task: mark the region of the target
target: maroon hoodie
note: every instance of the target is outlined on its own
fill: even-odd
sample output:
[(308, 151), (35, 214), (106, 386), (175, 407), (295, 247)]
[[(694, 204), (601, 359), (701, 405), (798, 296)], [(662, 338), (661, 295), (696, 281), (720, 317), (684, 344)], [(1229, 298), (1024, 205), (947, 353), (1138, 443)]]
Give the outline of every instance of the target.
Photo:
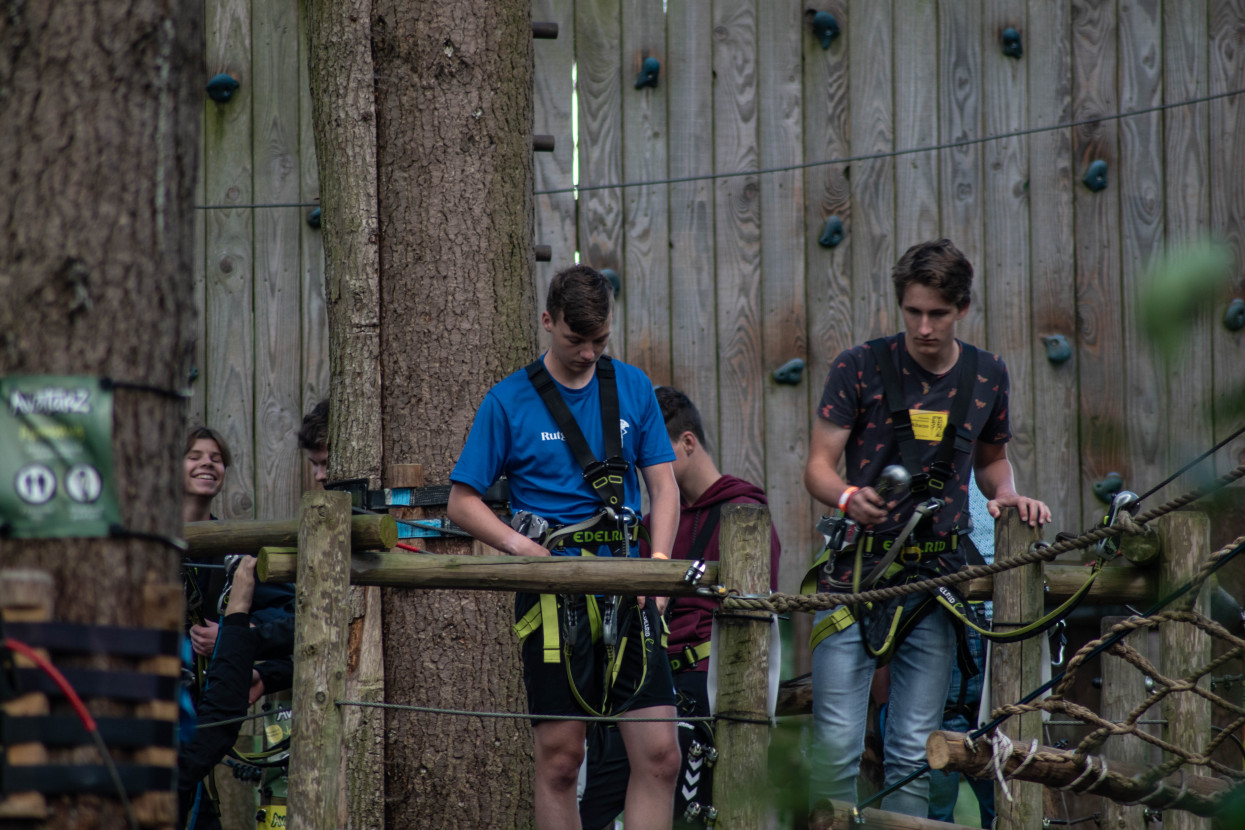
[[(708, 488), (694, 504), (682, 506), (679, 524), (671, 555), (673, 559), (688, 559), (694, 542), (709, 519), (714, 504), (749, 503), (768, 504), (764, 491), (752, 484), (734, 476), (724, 475)], [(719, 605), (709, 597), (671, 597), (667, 618), (670, 634), (667, 652), (672, 656), (681, 655), (684, 645), (694, 647), (710, 639), (713, 612)], [(771, 589), (776, 589), (781, 548), (777, 531), (771, 528)], [(719, 561), (719, 527), (713, 530), (699, 558), (709, 561)], [(708, 671), (708, 660), (702, 660), (691, 671)], [(647, 545), (642, 543), (641, 554), (649, 556)]]

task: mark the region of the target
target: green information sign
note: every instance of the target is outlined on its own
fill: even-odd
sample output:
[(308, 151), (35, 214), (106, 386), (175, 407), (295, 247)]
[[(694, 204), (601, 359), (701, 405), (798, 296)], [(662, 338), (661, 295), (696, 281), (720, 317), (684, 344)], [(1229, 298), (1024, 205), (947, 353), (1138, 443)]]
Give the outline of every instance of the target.
[(28, 376), (0, 377), (0, 524), (9, 536), (19, 538), (107, 537), (111, 526), (121, 524), (112, 460), (112, 391), (103, 387), (99, 378), (71, 376)]

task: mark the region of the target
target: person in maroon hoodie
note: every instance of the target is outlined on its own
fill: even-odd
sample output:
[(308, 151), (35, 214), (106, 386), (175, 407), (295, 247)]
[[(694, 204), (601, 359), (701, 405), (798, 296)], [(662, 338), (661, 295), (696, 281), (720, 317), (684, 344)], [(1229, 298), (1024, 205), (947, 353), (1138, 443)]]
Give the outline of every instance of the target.
[[(674, 473), (680, 491), (681, 515), (672, 551), (673, 559), (718, 561), (721, 506), (733, 503), (768, 504), (764, 491), (750, 482), (720, 472), (708, 449), (700, 412), (684, 392), (665, 385), (655, 390), (675, 456)], [(682, 717), (707, 717), (711, 708), (708, 689), (708, 661), (713, 614), (718, 602), (704, 597), (672, 597), (665, 612), (669, 630), (668, 651)], [(616, 729), (598, 729), (590, 736), (586, 787), (579, 805), (583, 830), (608, 829), (621, 811), (629, 772), (624, 748)], [(703, 826), (699, 823), (682, 825), (689, 802), (711, 806), (712, 767), (688, 752), (694, 742), (705, 745), (713, 739), (701, 724), (680, 723), (679, 735), (684, 757), (676, 792), (675, 809), (676, 826)], [(781, 548), (777, 531), (771, 528), (771, 589), (776, 589)], [(650, 555), (647, 546), (641, 540), (641, 557)]]

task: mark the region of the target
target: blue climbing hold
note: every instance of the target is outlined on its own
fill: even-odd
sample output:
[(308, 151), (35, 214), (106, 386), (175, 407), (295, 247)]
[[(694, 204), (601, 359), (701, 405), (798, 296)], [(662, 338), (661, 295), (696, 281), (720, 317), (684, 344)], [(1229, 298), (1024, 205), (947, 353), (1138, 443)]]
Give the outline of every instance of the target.
[(307, 214), (306, 221), (307, 225), (314, 229), (320, 229), (322, 224), (322, 212), (320, 207), (316, 207)]
[(1068, 361), (1072, 356), (1072, 349), (1066, 336), (1059, 334), (1046, 336), (1042, 338), (1046, 351), (1046, 356), (1049, 362), (1055, 365), (1059, 365)]
[(1083, 179), (1083, 183), (1093, 192), (1101, 191), (1107, 187), (1107, 163), (1103, 160), (1099, 159), (1091, 163)]
[(1229, 304), (1224, 317), (1224, 325), (1229, 331), (1236, 332), (1245, 327), (1245, 299), (1240, 298), (1236, 298)]
[(1123, 480), (1121, 475), (1117, 472), (1110, 472), (1101, 480), (1093, 484), (1092, 489), (1096, 498), (1104, 504), (1110, 504), (1115, 495), (1123, 489)]
[(644, 59), (641, 70), (637, 75), (635, 81), (635, 89), (641, 89), (645, 87), (657, 88), (660, 70), (660, 63), (657, 58), (651, 56)]
[(814, 34), (818, 39), (823, 50), (829, 48), (832, 42), (840, 33), (839, 24), (833, 15), (825, 11), (817, 11), (813, 18), (813, 26)]
[(842, 242), (844, 235), (844, 229), (842, 221), (838, 216), (830, 216), (826, 221), (822, 234), (818, 237), (818, 242), (822, 247), (833, 248), (837, 246)]
[(1006, 27), (1001, 34), (1001, 50), (1004, 55), (1017, 59), (1021, 58), (1023, 54), (1023, 48), (1019, 32), (1013, 27)]
[(210, 98), (218, 103), (228, 102), (240, 85), (238, 81), (226, 73), (220, 73), (213, 77), (206, 86), (206, 90)]
[(615, 297), (620, 297), (622, 288), (621, 279), (618, 273), (612, 269), (606, 268), (600, 271), (601, 275), (605, 277), (610, 283), (613, 288)]
[(803, 373), (805, 368), (805, 362), (799, 358), (793, 358), (772, 372), (772, 377), (776, 383), (786, 385), (797, 385), (801, 382)]

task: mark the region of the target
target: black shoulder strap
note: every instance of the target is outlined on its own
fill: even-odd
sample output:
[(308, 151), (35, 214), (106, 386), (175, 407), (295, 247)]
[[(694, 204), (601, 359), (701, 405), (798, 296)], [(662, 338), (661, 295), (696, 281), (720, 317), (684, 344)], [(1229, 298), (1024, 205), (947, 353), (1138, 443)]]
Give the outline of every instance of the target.
[(969, 403), (973, 395), (977, 373), (978, 351), (971, 344), (961, 343), (961, 355), (958, 366), (959, 380), (955, 399), (950, 410), (948, 423), (929, 473), (924, 472), (918, 443), (915, 437), (899, 374), (895, 367), (890, 347), (885, 338), (878, 338), (867, 343), (875, 356), (894, 430), (898, 442), (903, 465), (911, 476), (910, 491), (919, 498), (928, 489), (939, 495), (946, 483), (954, 473), (954, 456), (957, 451), (967, 453), (972, 450), (972, 438), (965, 426)]
[(686, 557), (680, 557), (689, 560), (698, 560), (702, 558), (709, 541), (720, 522), (722, 503), (718, 502), (711, 507), (706, 518), (706, 522), (693, 540)]
[(624, 474), (629, 466), (623, 457), (618, 395), (614, 368), (610, 357), (602, 355), (597, 364), (602, 427), (607, 460), (601, 461), (593, 454), (578, 424), (541, 359), (537, 359), (526, 367), (528, 377), (557, 424), (584, 473), (584, 477), (605, 505), (616, 509), (624, 504)]
[(939, 493), (955, 473), (955, 456), (957, 452), (972, 454), (973, 439), (966, 425), (970, 402), (973, 397), (977, 377), (978, 351), (973, 345), (961, 343), (961, 357), (959, 363), (959, 380), (956, 395), (949, 414), (949, 422), (945, 428), (939, 448), (931, 467), (929, 485)]
[(919, 447), (916, 441), (907, 405), (903, 394), (901, 381), (893, 360), (890, 346), (885, 338), (879, 338), (868, 342), (868, 346), (874, 355), (882, 381), (886, 402), (891, 415), (893, 430), (897, 440), (903, 464), (911, 476), (910, 491), (919, 498), (928, 488), (929, 475), (924, 472)]

